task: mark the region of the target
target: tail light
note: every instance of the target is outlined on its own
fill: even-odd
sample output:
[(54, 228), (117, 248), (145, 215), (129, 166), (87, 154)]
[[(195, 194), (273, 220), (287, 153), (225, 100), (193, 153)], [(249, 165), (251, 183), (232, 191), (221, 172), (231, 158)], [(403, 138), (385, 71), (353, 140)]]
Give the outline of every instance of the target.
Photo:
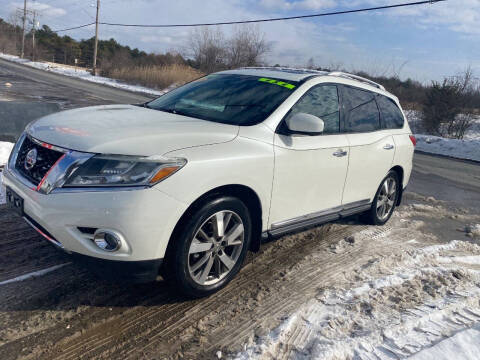
[(417, 142), (417, 141), (414, 135), (409, 135), (409, 137), (414, 147), (416, 146)]

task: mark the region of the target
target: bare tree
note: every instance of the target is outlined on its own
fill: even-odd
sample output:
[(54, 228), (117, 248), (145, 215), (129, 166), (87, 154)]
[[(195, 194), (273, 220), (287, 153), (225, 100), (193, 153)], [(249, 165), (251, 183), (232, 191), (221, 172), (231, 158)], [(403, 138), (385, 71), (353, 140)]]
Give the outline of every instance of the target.
[(210, 73), (225, 68), (226, 48), (227, 47), (223, 32), (218, 28), (213, 29), (208, 27), (203, 27), (201, 28), (197, 28), (191, 32), (188, 45), (191, 55), (197, 66), (202, 72)]
[(208, 27), (199, 28), (192, 31), (187, 45), (189, 54), (192, 58), (198, 68), (205, 73), (209, 73), (224, 69), (261, 65), (263, 55), (269, 51), (269, 45), (264, 38), (264, 34), (260, 32), (258, 27), (254, 26), (240, 26), (235, 28), (230, 38), (227, 39), (222, 31), (218, 28), (213, 29)]
[(232, 68), (260, 65), (264, 54), (270, 50), (270, 46), (266, 41), (263, 33), (261, 33), (258, 26), (245, 25), (236, 27), (231, 38), (227, 42), (227, 67)]

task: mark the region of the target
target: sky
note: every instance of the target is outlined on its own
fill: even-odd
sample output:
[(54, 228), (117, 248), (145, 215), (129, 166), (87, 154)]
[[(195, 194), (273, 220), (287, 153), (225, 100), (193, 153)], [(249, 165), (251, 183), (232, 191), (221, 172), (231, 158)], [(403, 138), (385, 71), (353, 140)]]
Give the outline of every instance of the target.
[[(373, 75), (398, 75), (402, 78), (410, 77), (422, 82), (427, 82), (456, 74), (470, 66), (480, 77), (480, 0), (448, 0), (440, 3), (397, 9), (319, 18), (262, 23), (258, 27), (270, 45), (270, 51), (264, 58), (265, 63), (271, 65), (305, 66), (311, 57), (317, 66), (332, 68), (339, 67), (349, 71), (365, 71)], [(151, 24), (191, 23), (247, 20), (272, 17), (291, 16), (410, 2), (416, 0), (101, 0), (100, 20), (105, 22)], [(150, 52), (178, 51), (186, 54), (190, 28), (128, 28), (100, 26), (99, 35), (101, 39), (114, 38), (122, 44)], [(95, 17), (95, 0), (28, 0), (27, 7), (40, 11), (40, 25), (46, 24), (55, 30), (93, 22)], [(0, 17), (7, 19), (15, 9), (23, 7), (23, 1), (0, 0)], [(93, 37), (94, 25), (89, 27), (60, 33), (79, 39)], [(232, 26), (221, 26), (226, 35), (232, 30)]]

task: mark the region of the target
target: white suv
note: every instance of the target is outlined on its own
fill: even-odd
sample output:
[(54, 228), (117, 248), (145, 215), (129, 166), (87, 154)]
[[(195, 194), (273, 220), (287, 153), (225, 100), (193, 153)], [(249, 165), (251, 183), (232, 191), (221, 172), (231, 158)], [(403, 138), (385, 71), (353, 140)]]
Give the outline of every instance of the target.
[(109, 264), (103, 268), (130, 279), (146, 281), (155, 279), (160, 271), (185, 293), (195, 296), (207, 295), (226, 285), (240, 269), (248, 250), (258, 250), (262, 238), (279, 236), (364, 211), (372, 224), (384, 225), (400, 201), (411, 172), (415, 142), (396, 97), (374, 82), (350, 74), (279, 68), (246, 68), (208, 75), (142, 105), (119, 105), (88, 107), (49, 115), (30, 124), (15, 146), (4, 174), (8, 202), (23, 218), (52, 243), (91, 263)]

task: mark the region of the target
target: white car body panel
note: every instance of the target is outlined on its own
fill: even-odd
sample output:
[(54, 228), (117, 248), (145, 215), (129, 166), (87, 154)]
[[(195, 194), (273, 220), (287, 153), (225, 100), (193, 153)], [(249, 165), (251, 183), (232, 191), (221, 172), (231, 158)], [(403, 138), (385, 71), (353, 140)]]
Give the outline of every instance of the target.
[(184, 203), (190, 204), (212, 189), (227, 185), (243, 185), (253, 190), (257, 195), (260, 201), (262, 209), (262, 230), (267, 231), (274, 163), (273, 145), (267, 142), (263, 142), (240, 136), (228, 143), (178, 150), (165, 155), (170, 156), (188, 158), (188, 163), (183, 169), (173, 176), (158, 184), (156, 188), (166, 193)]
[(276, 134), (275, 139), (275, 170), (273, 183), (270, 225), (308, 214), (340, 206), (348, 165), (348, 156), (338, 157), (333, 155), (336, 151), (343, 150), (348, 152), (348, 140), (344, 134), (336, 135), (302, 136), (287, 136)]
[(342, 203), (346, 204), (367, 199), (371, 201), (375, 195), (378, 186), (372, 186), (372, 184), (380, 184), (381, 181), (392, 167), (395, 151), (395, 147), (388, 150), (385, 147), (394, 145), (393, 137), (390, 135), (388, 130), (384, 131), (378, 131), (369, 133), (349, 134), (346, 135), (350, 146), (349, 153), (349, 163)]

